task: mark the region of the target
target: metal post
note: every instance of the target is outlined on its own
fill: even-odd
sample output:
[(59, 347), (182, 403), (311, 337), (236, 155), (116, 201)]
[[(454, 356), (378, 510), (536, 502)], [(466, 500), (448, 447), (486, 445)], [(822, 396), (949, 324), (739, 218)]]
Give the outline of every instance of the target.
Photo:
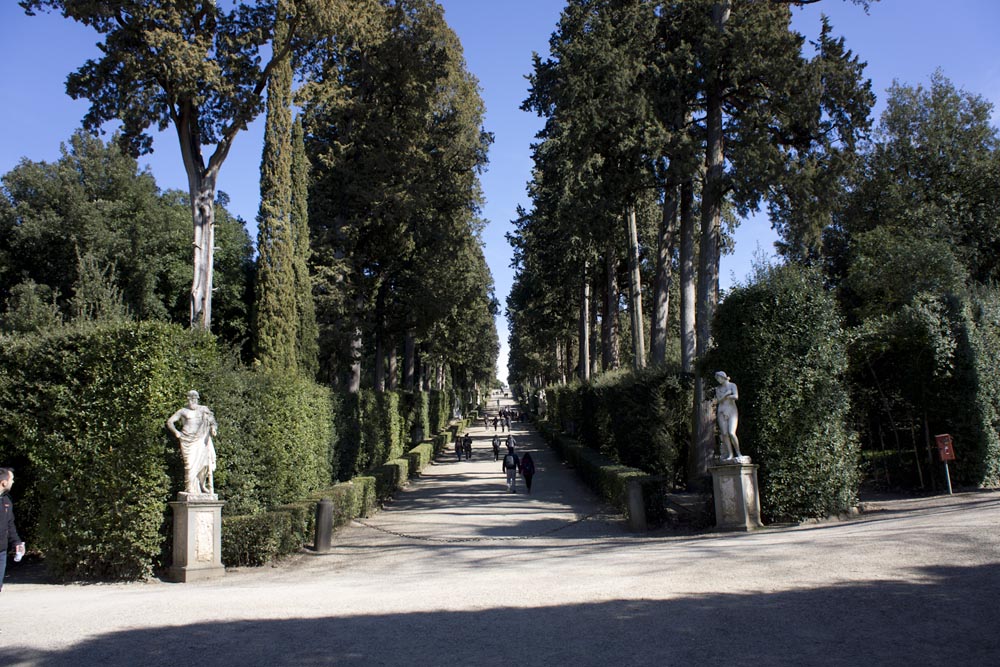
[(944, 464), (946, 475), (948, 494), (953, 496), (952, 486), (950, 478), (949, 466), (947, 461), (944, 461)]
[(316, 510), (315, 532), (314, 539), (314, 551), (319, 552), (325, 552), (330, 550), (332, 539), (333, 517), (334, 503), (329, 499), (323, 499), (317, 503)]

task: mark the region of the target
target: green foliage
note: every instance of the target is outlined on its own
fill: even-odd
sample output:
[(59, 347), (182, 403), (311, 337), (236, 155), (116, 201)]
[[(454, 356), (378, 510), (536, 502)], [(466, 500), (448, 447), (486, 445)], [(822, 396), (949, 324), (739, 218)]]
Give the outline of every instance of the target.
[(405, 458), (398, 458), (389, 461), (382, 465), (377, 467), (372, 471), (376, 480), (376, 496), (381, 501), (388, 499), (398, 490), (404, 487), (410, 475), (409, 470), (409, 460)]
[(306, 497), (315, 489), (328, 487), (333, 479), (334, 405), (329, 390), (302, 378), (250, 372), (240, 367), (233, 357), (219, 351), (215, 337), (161, 323), (122, 322), (71, 326), (48, 333), (0, 338), (0, 457), (17, 467), (23, 495), (19, 499), (19, 526), (46, 554), (46, 562), (59, 576), (87, 579), (134, 579), (148, 576), (164, 554), (167, 543), (166, 503), (181, 487), (183, 464), (176, 444), (164, 428), (164, 420), (180, 405), (187, 390), (198, 386), (203, 402), (215, 412), (220, 429), (215, 444), (220, 464), (214, 479), (227, 515), (255, 513)]
[(294, 262), (296, 311), (298, 318), (296, 351), (298, 367), (307, 377), (314, 378), (319, 371), (318, 350), (318, 326), (316, 317), (311, 278), (308, 266), (311, 251), (308, 215), (308, 190), (310, 175), (310, 168), (305, 149), (303, 126), (298, 117), (292, 127), (291, 206), (289, 219), (295, 243)]
[[(263, 153), (261, 161), (261, 199), (258, 217), (258, 263), (255, 304), (255, 359), (264, 369), (289, 372), (296, 370), (298, 359), (298, 324), (295, 258), (297, 246), (291, 220), (292, 179), (292, 117), (291, 106), (292, 65), (286, 58), (276, 63), (268, 84), (267, 107)], [(288, 23), (282, 19), (275, 22), (275, 42), (280, 44), (288, 38)]]
[[(243, 566), (261, 566), (288, 552), (283, 551), (283, 547), (290, 542), (292, 537), (297, 535), (292, 515), (286, 512), (267, 512), (255, 515), (227, 516), (223, 518), (222, 531), (222, 562), (226, 567)], [(304, 535), (300, 535), (300, 539), (296, 549), (304, 542)]]
[(161, 554), (165, 508), (170, 486), (168, 462), (180, 464), (175, 445), (168, 441), (163, 423), (189, 387), (187, 375), (192, 367), (212, 365), (215, 355), (215, 340), (163, 324), (125, 324), (67, 328), (48, 335), (0, 339), (3, 373), (0, 379), (0, 422), (3, 426), (2, 454), (28, 463), (18, 477), (34, 487), (24, 499), (36, 523), (25, 526), (47, 556), (46, 562), (55, 573), (65, 577), (131, 579), (146, 577)]
[(407, 452), (406, 457), (409, 463), (409, 477), (417, 477), (426, 465), (432, 461), (435, 454), (435, 445), (429, 442), (425, 442), (412, 448)]
[(311, 490), (328, 486), (334, 478), (331, 452), (336, 449), (335, 412), (329, 390), (301, 377), (262, 372), (255, 373), (242, 370), (233, 365), (229, 371), (201, 378), (198, 385), (204, 403), (212, 408), (219, 424), (219, 437), (215, 440), (219, 459), (225, 462), (216, 475), (218, 493), (227, 503), (225, 510), (228, 514), (253, 513), (302, 498)]
[(590, 384), (551, 385), (545, 388), (547, 409), (546, 421), (569, 434), (578, 436), (580, 443), (600, 453), (613, 462), (642, 470), (649, 474), (662, 476), (675, 484), (683, 470), (683, 448), (688, 439), (690, 395), (675, 372), (658, 367), (643, 370), (603, 374)]
[[(900, 244), (935, 244), (948, 248), (970, 278), (983, 284), (1000, 278), (1000, 190), (994, 185), (1000, 172), (1000, 138), (992, 122), (993, 105), (981, 96), (957, 89), (940, 71), (932, 74), (929, 87), (894, 84), (889, 90), (887, 104), (871, 147), (864, 155), (864, 168), (847, 207), (837, 219), (841, 230), (854, 235), (882, 228)], [(919, 272), (909, 270), (903, 274), (919, 279), (925, 267), (921, 265)], [(935, 252), (929, 267), (933, 273), (939, 252)]]
[(429, 406), (429, 432), (433, 434), (440, 433), (446, 426), (450, 419), (450, 403), (449, 396), (446, 392), (435, 390), (429, 392), (428, 400)]
[(1000, 383), (996, 375), (999, 299), (995, 288), (978, 288), (973, 291), (937, 296), (925, 292), (898, 310), (857, 327), (851, 352), (857, 402), (863, 402), (865, 446), (870, 464), (869, 472), (882, 486), (920, 488), (930, 485), (944, 486), (943, 472), (928, 449), (928, 437), (948, 432), (955, 440), (958, 457), (951, 470), (954, 481), (971, 486), (991, 486), (1000, 482), (1000, 441), (997, 434)]
[(55, 301), (52, 289), (45, 285), (40, 285), (29, 279), (11, 288), (6, 311), (2, 316), (2, 330), (7, 333), (22, 333), (51, 330), (61, 325), (63, 321), (58, 304)]
[[(4, 328), (9, 331), (44, 330), (59, 319), (114, 317), (125, 315), (138, 319), (189, 323), (191, 262), (190, 212), (189, 196), (173, 191), (160, 194), (152, 175), (139, 169), (136, 160), (123, 154), (115, 144), (78, 132), (63, 146), (60, 158), (53, 163), (24, 161), (3, 176), (4, 215), (0, 217), (0, 301), (6, 301)], [(252, 271), (252, 246), (243, 224), (225, 211), (226, 196), (220, 192), (216, 221), (216, 247), (214, 308), (219, 336), (232, 345), (244, 340), (248, 332), (247, 291)]]
[(401, 419), (401, 442), (413, 444), (431, 436), (429, 405), (430, 405), (428, 392), (416, 391), (418, 392), (399, 392), (399, 408)]
[[(492, 379), (499, 343), (494, 317), (498, 309), (490, 274), (482, 252), (478, 172), (485, 164), (490, 136), (481, 129), (484, 109), (475, 79), (467, 72), (457, 37), (445, 22), (441, 6), (428, 0), (406, 0), (383, 4), (377, 40), (356, 40), (342, 58), (326, 60), (302, 95), (307, 152), (315, 169), (309, 209), (320, 333), (321, 369), (332, 378), (355, 362), (349, 345), (358, 339), (378, 341), (377, 351), (406, 335), (419, 344), (421, 363), (448, 365), (456, 383), (467, 389)], [(374, 358), (370, 348), (361, 357)]]
[(407, 440), (403, 435), (404, 418), (400, 413), (400, 396), (395, 392), (380, 392), (364, 389), (355, 394), (348, 393), (341, 396), (342, 406), (340, 414), (346, 425), (341, 434), (338, 447), (340, 455), (339, 475), (342, 480), (346, 480), (378, 467), (402, 455)]
[(582, 390), (580, 437), (582, 442), (592, 448), (601, 451), (617, 462), (663, 477), (675, 483), (683, 483), (684, 450), (689, 439), (691, 395), (689, 389), (684, 387), (677, 372), (659, 366), (634, 372), (603, 375)]
[(791, 265), (760, 269), (751, 284), (735, 288), (720, 306), (713, 327), (716, 345), (701, 370), (709, 378), (714, 371), (724, 370), (739, 387), (740, 425), (740, 450), (759, 464), (762, 515), (770, 520), (796, 520), (809, 517), (821, 517), (846, 510), (855, 503), (859, 481), (857, 436), (847, 427), (850, 404), (845, 376), (847, 369), (846, 340), (832, 296), (824, 290), (816, 273)]
[(345, 525), (355, 518), (363, 518), (371, 516), (377, 510), (376, 478), (369, 476), (358, 476), (349, 481), (334, 486), (330, 496), (334, 503), (334, 526), (340, 526)]

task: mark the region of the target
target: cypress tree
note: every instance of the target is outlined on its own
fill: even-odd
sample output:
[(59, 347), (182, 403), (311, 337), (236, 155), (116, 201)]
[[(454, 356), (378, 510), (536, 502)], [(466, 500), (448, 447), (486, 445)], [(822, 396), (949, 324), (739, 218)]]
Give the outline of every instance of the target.
[(297, 118), (292, 129), (291, 197), (290, 222), (295, 245), (294, 252), (295, 293), (298, 319), (297, 338), (297, 360), (299, 369), (310, 377), (315, 377), (319, 370), (318, 353), (318, 329), (308, 264), (310, 256), (310, 242), (308, 208), (309, 164), (305, 149), (304, 136), (301, 118)]
[[(268, 86), (265, 133), (261, 170), (261, 202), (258, 217), (258, 269), (255, 305), (255, 359), (264, 369), (287, 370), (296, 369), (296, 332), (298, 319), (295, 294), (294, 241), (290, 220), (292, 153), (290, 104), (292, 72), (291, 64), (285, 61), (274, 70)], [(279, 3), (279, 13), (275, 28), (276, 40), (283, 39), (288, 27), (282, 16), (284, 3)]]

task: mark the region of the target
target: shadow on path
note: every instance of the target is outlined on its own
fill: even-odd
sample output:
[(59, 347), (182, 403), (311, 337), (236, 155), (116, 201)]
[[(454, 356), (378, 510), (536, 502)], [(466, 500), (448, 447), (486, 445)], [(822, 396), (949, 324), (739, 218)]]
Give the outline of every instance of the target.
[[(1000, 663), (998, 596), (1000, 592), (1000, 565), (970, 567), (931, 567), (917, 571), (911, 581), (863, 581), (845, 585), (771, 593), (718, 594), (662, 600), (620, 600), (528, 608), (512, 606), (466, 611), (354, 615), (330, 599), (331, 614), (317, 618), (238, 621), (155, 627), (99, 635), (60, 651), (18, 648), (15, 637), (4, 636), (3, 664), (45, 667), (77, 667), (81, 665), (140, 665), (147, 667), (189, 664), (228, 665), (461, 665), (688, 665), (713, 664), (784, 665), (988, 665)], [(510, 606), (519, 604), (517, 586), (511, 586)]]

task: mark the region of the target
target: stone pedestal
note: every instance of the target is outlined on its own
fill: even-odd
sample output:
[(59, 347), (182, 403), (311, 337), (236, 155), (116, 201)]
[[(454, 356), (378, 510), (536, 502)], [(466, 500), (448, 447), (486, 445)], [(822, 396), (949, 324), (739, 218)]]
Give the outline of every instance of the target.
[(709, 468), (713, 479), (714, 500), (716, 517), (716, 528), (720, 530), (748, 531), (763, 527), (760, 518), (760, 508), (757, 475), (757, 465), (746, 463), (722, 463)]
[(173, 530), (173, 553), (172, 564), (168, 571), (168, 579), (178, 582), (186, 582), (220, 576), (226, 572), (221, 560), (221, 509), (224, 503), (213, 494), (190, 495), (182, 493), (178, 495), (179, 500), (170, 502), (173, 512), (174, 525)]

